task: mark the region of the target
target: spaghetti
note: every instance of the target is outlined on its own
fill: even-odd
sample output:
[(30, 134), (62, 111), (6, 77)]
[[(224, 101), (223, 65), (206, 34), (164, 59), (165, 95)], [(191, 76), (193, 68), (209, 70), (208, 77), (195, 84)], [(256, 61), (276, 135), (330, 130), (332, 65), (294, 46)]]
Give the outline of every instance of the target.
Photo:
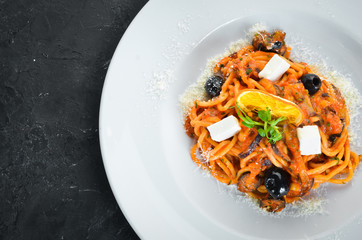
[[(348, 128), (350, 121), (346, 104), (339, 90), (332, 84), (321, 76), (321, 86), (315, 94), (310, 95), (301, 81), (302, 77), (307, 74), (315, 74), (305, 62), (297, 63), (289, 59), (291, 48), (285, 45), (284, 39), (285, 33), (278, 31), (274, 33), (259, 32), (255, 36), (252, 44), (222, 59), (215, 65), (213, 70), (215, 75), (224, 80), (219, 95), (207, 101), (195, 100), (195, 104), (190, 110), (185, 121), (185, 128), (188, 135), (197, 141), (191, 149), (192, 160), (199, 166), (208, 171), (219, 181), (226, 184), (237, 184), (238, 190), (260, 200), (261, 207), (272, 212), (279, 212), (285, 207), (285, 203), (291, 203), (310, 193), (310, 189), (315, 189), (324, 183), (345, 184), (352, 179), (354, 171), (359, 165), (362, 156), (351, 151), (348, 136)], [(244, 125), (237, 112), (236, 102), (239, 94), (246, 89), (256, 89), (288, 100), (299, 106), (303, 113), (304, 119), (299, 126), (317, 125), (321, 138), (321, 154), (301, 155), (299, 148), (299, 142), (296, 130), (298, 126), (285, 121), (281, 123), (282, 127), (282, 139), (273, 143), (265, 137), (261, 137), (255, 127), (249, 128)], [(265, 175), (270, 168), (282, 169), (290, 176), (288, 193), (278, 198), (273, 198), (267, 189), (265, 182)], [(235, 116), (239, 121), (241, 131), (230, 138), (219, 142), (214, 141), (211, 137), (207, 127), (231, 115)], [(272, 81), (265, 78), (259, 78), (259, 73), (276, 53), (291, 65), (278, 81)], [(248, 116), (254, 119), (258, 118), (256, 113), (250, 112)]]

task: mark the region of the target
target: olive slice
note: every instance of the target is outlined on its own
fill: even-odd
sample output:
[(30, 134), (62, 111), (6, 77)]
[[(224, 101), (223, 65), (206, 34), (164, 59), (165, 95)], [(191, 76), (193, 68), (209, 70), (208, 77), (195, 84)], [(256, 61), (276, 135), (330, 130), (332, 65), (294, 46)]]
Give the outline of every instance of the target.
[(321, 80), (317, 75), (313, 74), (307, 74), (303, 75), (301, 80), (306, 90), (307, 89), (309, 93), (309, 95), (313, 95), (314, 94), (320, 89), (321, 85)]
[(267, 190), (271, 196), (275, 199), (279, 199), (283, 196), (288, 194), (290, 187), (290, 177), (289, 173), (288, 173), (282, 169), (277, 167), (272, 167), (266, 171), (264, 180), (264, 184)]
[(210, 77), (209, 77), (206, 82), (204, 87), (208, 95), (212, 98), (218, 96), (220, 96), (219, 95), (221, 91), (222, 86), (224, 82), (223, 78), (219, 76), (214, 75)]

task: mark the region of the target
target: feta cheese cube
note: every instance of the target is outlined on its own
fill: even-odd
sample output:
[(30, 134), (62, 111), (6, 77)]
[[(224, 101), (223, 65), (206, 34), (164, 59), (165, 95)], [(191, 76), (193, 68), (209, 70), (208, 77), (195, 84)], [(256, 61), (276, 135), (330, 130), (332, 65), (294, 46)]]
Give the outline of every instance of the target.
[(269, 61), (265, 66), (261, 72), (259, 74), (259, 78), (265, 78), (272, 81), (276, 81), (277, 80), (289, 69), (290, 65), (290, 64), (276, 54), (269, 60)]
[(239, 125), (239, 122), (237, 118), (231, 115), (225, 118), (220, 121), (213, 124), (207, 127), (211, 137), (214, 141), (220, 142), (231, 137), (235, 134), (239, 132), (241, 129)]
[(305, 126), (302, 128), (297, 128), (297, 133), (300, 145), (300, 149), (301, 155), (321, 154), (321, 139), (320, 134), (318, 128), (318, 126), (314, 125), (310, 125), (312, 126)]

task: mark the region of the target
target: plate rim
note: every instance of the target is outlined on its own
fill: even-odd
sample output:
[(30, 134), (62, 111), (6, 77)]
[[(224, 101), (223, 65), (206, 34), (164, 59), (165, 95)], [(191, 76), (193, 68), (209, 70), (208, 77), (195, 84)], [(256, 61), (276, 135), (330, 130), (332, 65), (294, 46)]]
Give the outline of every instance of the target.
[(109, 66), (103, 87), (102, 95), (100, 104), (99, 115), (99, 133), (100, 145), (104, 167), (105, 169), (110, 186), (118, 204), (124, 215), (127, 220), (135, 231), (137, 235), (143, 238), (143, 232), (140, 228), (133, 220), (129, 212), (126, 208), (122, 203), (122, 200), (118, 198), (117, 194), (115, 194), (116, 186), (112, 182), (110, 175), (110, 170), (108, 169), (112, 166), (108, 166), (105, 154), (106, 149), (104, 145), (105, 143), (105, 134), (103, 128), (104, 117), (105, 117), (104, 113), (105, 109), (104, 104), (106, 91), (105, 89), (109, 88), (110, 81), (109, 78), (109, 73), (113, 67), (112, 62), (114, 65), (114, 60), (118, 55), (121, 50), (123, 42), (123, 39), (127, 38), (129, 33), (135, 24), (138, 18), (148, 9), (150, 5), (158, 1), (154, 0), (150, 0), (152, 1), (147, 2), (145, 6), (143, 7), (130, 24), (120, 40), (118, 44)]

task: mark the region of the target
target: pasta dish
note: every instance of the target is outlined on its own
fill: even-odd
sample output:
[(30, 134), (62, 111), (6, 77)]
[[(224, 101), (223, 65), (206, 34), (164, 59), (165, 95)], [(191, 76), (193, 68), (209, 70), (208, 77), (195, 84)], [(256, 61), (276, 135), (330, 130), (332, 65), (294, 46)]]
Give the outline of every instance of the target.
[(324, 77), (313, 72), (310, 66), (303, 62), (295, 62), (290, 59), (291, 48), (285, 44), (285, 32), (277, 30), (272, 33), (262, 31), (255, 34), (251, 44), (232, 54), (221, 59), (213, 68), (214, 75), (208, 78), (204, 87), (209, 99), (205, 101), (195, 99), (194, 105), (189, 111), (184, 124), (186, 133), (196, 141), (191, 150), (191, 158), (199, 166), (207, 171), (220, 182), (230, 185), (235, 184), (238, 190), (260, 201), (260, 207), (270, 212), (279, 212), (288, 204), (296, 201), (324, 183), (345, 184), (351, 180), (362, 156), (351, 151), (349, 142), (348, 129), (350, 122), (348, 108), (340, 91)]

